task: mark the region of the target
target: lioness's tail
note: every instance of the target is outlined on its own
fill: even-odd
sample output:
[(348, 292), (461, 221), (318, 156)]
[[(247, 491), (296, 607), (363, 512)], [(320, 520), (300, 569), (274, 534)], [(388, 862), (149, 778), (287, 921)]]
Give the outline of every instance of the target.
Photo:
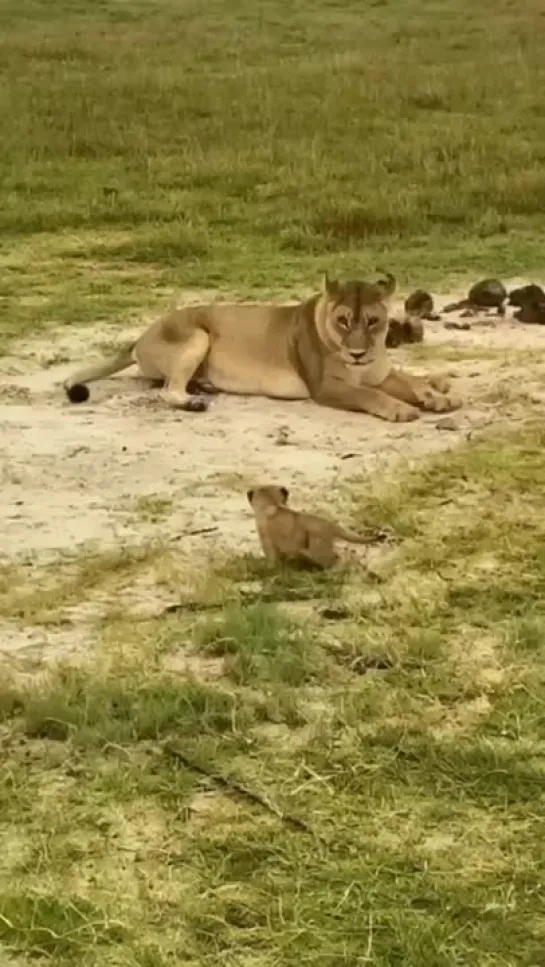
[(63, 385), (66, 393), (71, 403), (78, 403), (85, 402), (89, 397), (89, 390), (86, 384), (112, 375), (130, 366), (134, 362), (133, 350), (136, 343), (134, 341), (122, 348), (115, 357), (80, 370), (64, 381)]

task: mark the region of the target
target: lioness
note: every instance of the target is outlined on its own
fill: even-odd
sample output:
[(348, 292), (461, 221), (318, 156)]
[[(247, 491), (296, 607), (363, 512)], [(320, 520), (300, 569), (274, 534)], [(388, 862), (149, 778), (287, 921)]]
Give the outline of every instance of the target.
[(417, 419), (420, 409), (439, 413), (459, 408), (461, 401), (446, 395), (449, 386), (441, 379), (425, 380), (392, 368), (385, 346), (388, 324), (387, 305), (395, 290), (394, 276), (376, 283), (356, 281), (340, 283), (325, 276), (321, 292), (297, 305), (217, 304), (180, 307), (153, 323), (138, 340), (125, 347), (115, 358), (78, 371), (63, 384), (71, 402), (82, 402), (90, 396), (86, 383), (108, 376), (137, 362), (143, 377), (164, 383), (161, 395), (166, 404), (185, 410), (202, 411), (209, 406), (205, 398), (188, 394), (188, 385), (203, 380), (211, 389), (239, 395), (259, 395), (288, 400), (310, 399), (325, 406), (368, 413), (393, 422)]

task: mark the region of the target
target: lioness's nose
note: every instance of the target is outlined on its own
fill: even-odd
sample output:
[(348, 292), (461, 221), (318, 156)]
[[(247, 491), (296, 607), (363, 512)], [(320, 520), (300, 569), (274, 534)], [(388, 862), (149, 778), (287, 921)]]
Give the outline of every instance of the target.
[(353, 359), (357, 362), (364, 357), (365, 353), (365, 350), (361, 350), (357, 351), (351, 351), (351, 355)]

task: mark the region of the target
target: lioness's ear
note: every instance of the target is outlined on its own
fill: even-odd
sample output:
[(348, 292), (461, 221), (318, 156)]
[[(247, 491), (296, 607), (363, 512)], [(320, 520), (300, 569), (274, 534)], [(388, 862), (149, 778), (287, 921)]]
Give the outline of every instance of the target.
[(332, 296), (336, 295), (338, 291), (338, 284), (337, 280), (331, 279), (326, 271), (323, 276), (322, 287), (323, 293)]
[(287, 503), (289, 495), (289, 493), (288, 489), (284, 487), (280, 487), (280, 491), (283, 497), (284, 501), (284, 503)]
[(383, 299), (387, 302), (394, 295), (396, 288), (396, 278), (389, 272), (385, 272), (380, 267), (377, 271), (385, 277), (376, 281), (376, 284), (381, 291)]
[(247, 497), (250, 504), (252, 504), (253, 499), (254, 495), (254, 490), (251, 489), (247, 491)]

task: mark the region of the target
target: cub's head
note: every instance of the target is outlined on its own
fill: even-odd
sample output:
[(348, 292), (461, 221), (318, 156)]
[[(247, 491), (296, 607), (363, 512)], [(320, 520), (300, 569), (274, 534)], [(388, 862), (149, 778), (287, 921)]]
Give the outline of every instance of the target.
[(372, 283), (361, 281), (338, 282), (325, 276), (321, 293), (316, 303), (315, 320), (317, 331), (329, 354), (336, 356), (348, 367), (371, 367), (385, 357), (385, 345), (388, 328), (388, 305), (396, 287), (395, 278), (388, 273), (387, 279)]
[(254, 510), (261, 510), (270, 516), (270, 512), (275, 513), (277, 508), (285, 506), (288, 500), (289, 492), (286, 487), (274, 485), (266, 485), (257, 487), (247, 491), (247, 499)]

